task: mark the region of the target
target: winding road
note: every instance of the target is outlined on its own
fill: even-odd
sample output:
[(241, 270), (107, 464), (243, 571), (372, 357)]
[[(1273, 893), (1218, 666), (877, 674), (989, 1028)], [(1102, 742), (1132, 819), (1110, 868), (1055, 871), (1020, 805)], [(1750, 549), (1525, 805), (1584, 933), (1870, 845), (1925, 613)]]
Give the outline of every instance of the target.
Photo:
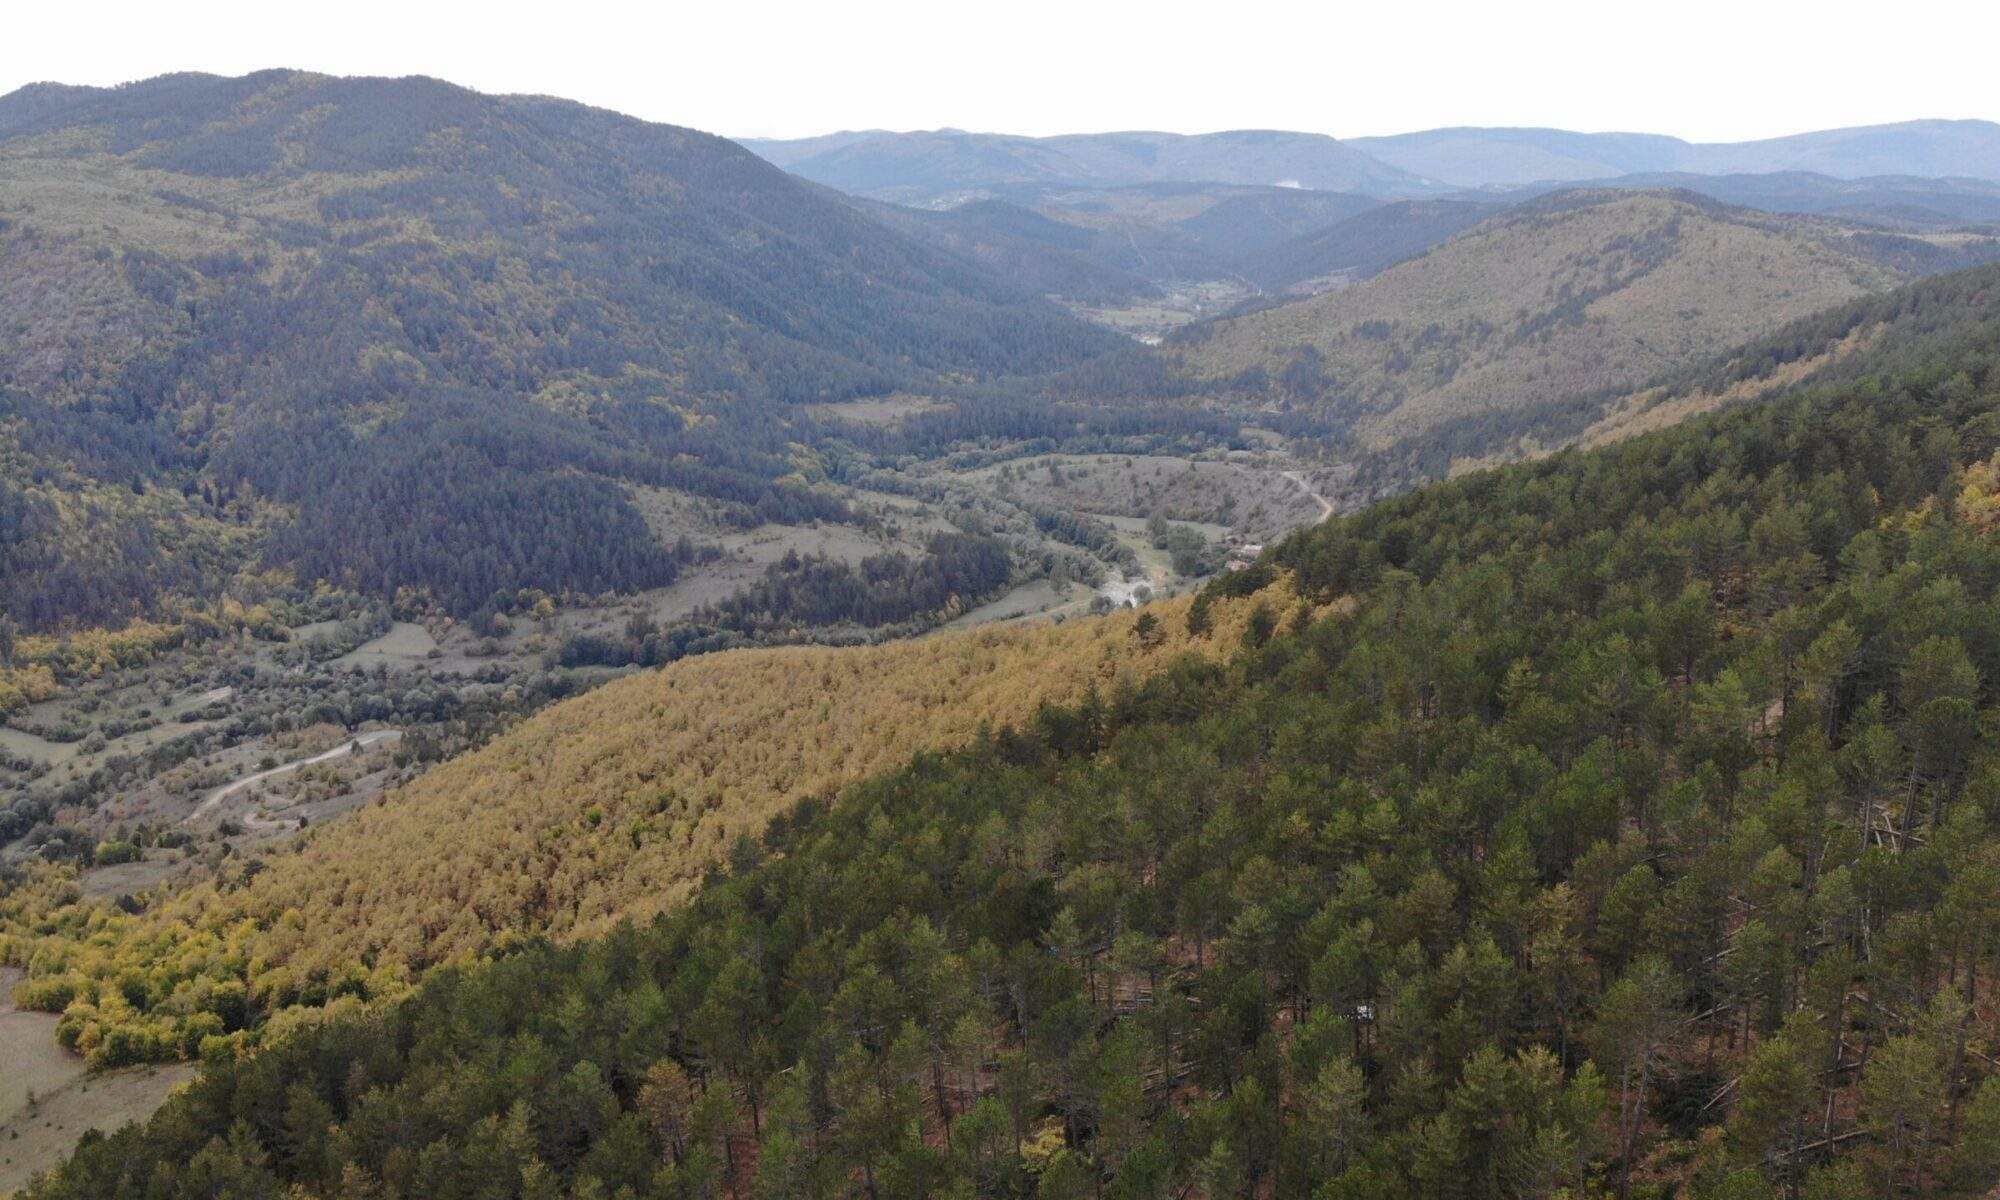
[(378, 730), (357, 735), (334, 748), (295, 762), (256, 772), (214, 790), (183, 820), (182, 825), (192, 825), (205, 817), (232, 795), (259, 782), (312, 765), (336, 759), (352, 753), (357, 745), (363, 749), (381, 742), (401, 738), (401, 730)]
[(1308, 497), (1320, 505), (1322, 512), (1317, 522), (1323, 522), (1335, 513), (1335, 506), (1315, 490), (1303, 472), (1294, 470), (1281, 472), (1284, 477), (1298, 485)]

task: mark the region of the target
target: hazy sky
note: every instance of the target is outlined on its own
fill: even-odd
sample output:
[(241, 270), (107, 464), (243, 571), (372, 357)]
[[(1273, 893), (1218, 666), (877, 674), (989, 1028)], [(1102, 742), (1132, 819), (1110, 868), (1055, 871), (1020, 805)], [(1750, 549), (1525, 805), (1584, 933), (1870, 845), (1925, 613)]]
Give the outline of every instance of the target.
[(235, 74), (281, 64), (340, 74), (431, 74), (487, 91), (546, 93), (736, 136), (797, 136), (846, 128), (963, 128), (1036, 134), (1142, 128), (1195, 132), (1231, 128), (1288, 128), (1353, 136), (1458, 124), (1548, 125), (1670, 133), (1698, 140), (1730, 140), (1923, 116), (2000, 118), (1993, 54), (2000, 41), (2000, 5), (1987, 0), (1906, 0), (1893, 6), (1732, 0), (1568, 3), (1210, 0), (1196, 4), (1102, 0), (730, 2), (617, 5), (596, 2), (428, 4), (418, 0), (311, 3), (85, 3), (13, 5), (0, 24), (0, 93), (37, 79), (105, 85), (183, 69)]

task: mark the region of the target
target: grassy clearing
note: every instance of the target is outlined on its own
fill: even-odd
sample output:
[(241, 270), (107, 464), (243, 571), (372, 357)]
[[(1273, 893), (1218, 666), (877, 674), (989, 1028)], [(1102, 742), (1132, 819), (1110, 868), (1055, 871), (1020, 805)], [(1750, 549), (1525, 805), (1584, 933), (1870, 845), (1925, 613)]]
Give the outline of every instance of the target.
[(83, 1057), (62, 1048), (55, 1039), (56, 1015), (17, 1009), (11, 998), (23, 975), (17, 968), (0, 968), (0, 1097), (0, 1196), (10, 1195), (37, 1173), (53, 1167), (69, 1153), (86, 1130), (109, 1131), (151, 1115), (179, 1085), (191, 1078), (195, 1068), (185, 1064), (147, 1066), (95, 1074), (87, 1072)]
[(948, 404), (930, 397), (899, 393), (887, 396), (805, 406), (807, 412), (820, 419), (837, 420), (870, 427), (891, 427), (918, 415), (948, 408)]
[(395, 666), (411, 666), (426, 660), (438, 644), (424, 626), (411, 622), (395, 622), (387, 632), (335, 660), (336, 667), (372, 667), (380, 662)]

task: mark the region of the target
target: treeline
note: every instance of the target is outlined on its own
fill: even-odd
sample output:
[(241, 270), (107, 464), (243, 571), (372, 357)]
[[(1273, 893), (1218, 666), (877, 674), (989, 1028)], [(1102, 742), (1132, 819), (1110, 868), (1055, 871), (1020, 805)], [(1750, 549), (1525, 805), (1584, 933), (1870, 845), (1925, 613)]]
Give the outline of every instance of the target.
[[(367, 808), (264, 852), (217, 859), (214, 872), (118, 905), (77, 895), (65, 871), (42, 864), (12, 890), (0, 879), (0, 961), (30, 969), (16, 1002), (62, 1014), (57, 1034), (93, 1066), (249, 1051), (329, 1006), (400, 997), (427, 968), (544, 935), (564, 940), (605, 934), (621, 920), (678, 908), (742, 833), (754, 834), (800, 799), (826, 795), (926, 752), (962, 746), (979, 731), (1023, 722), (1043, 700), (1073, 701), (1110, 676), (1137, 681), (1189, 654), (1228, 655), (1258, 598), (1210, 606), (1199, 638), (1176, 617), (1185, 599), (1103, 620), (1012, 624), (842, 649), (796, 647), (694, 657), (661, 671), (629, 675), (529, 719), (487, 750), (457, 753), (507, 720), (510, 704), (532, 705), (545, 677), (484, 672), (473, 682), (346, 675), (325, 691), (288, 672), (272, 681), (282, 690), (247, 700), (272, 733), (369, 714), (404, 726), (397, 761), (440, 763)], [(419, 694), (462, 692), (455, 707), (426, 708)], [(440, 859), (433, 832), (453, 828), (455, 850)], [(408, 689), (414, 720), (384, 715)], [(554, 774), (518, 772), (522, 760), (548, 761)], [(85, 852), (88, 846), (53, 845), (58, 858)], [(576, 677), (553, 674), (545, 682), (578, 688)], [(504, 872), (477, 868), (491, 860), (515, 864)], [(184, 781), (191, 794), (214, 783)]]
[(153, 1122), (90, 1143), (33, 1197), (429, 1195), (837, 1196), (1466, 1198), (1623, 1194), (1730, 1200), (1984, 1194), (2000, 1180), (2000, 1093), (1989, 986), (2000, 970), (2000, 755), (1990, 735), (2000, 696), (2000, 344), (1919, 372), (1728, 413), (1601, 451), (1469, 476), (1311, 529), (1210, 591), (1188, 622), (1284, 569), (1335, 615), (1267, 608), (1252, 616), (1231, 666), (1192, 663), (1062, 708), (798, 810), (737, 849), (687, 911), (574, 950), (528, 947), (430, 980), (388, 1011), (311, 1024), (248, 1059), (220, 1055)]
[(1103, 562), (1116, 565), (1129, 571), (1136, 571), (1139, 567), (1137, 556), (1112, 527), (1099, 519), (1066, 510), (1046, 507), (1028, 501), (1016, 499), (1012, 502), (1030, 517), (1039, 531), (1053, 538), (1088, 551)]
[(791, 627), (857, 624), (871, 628), (958, 615), (1008, 583), (1013, 563), (1004, 542), (983, 534), (952, 532), (929, 537), (922, 557), (899, 552), (870, 556), (855, 564), (821, 555), (801, 555), (790, 551), (751, 586), (702, 612), (700, 620), (750, 633)]
[(880, 459), (902, 456), (929, 458), (978, 446), (1006, 445), (1010, 454), (1057, 452), (1106, 453), (1193, 452), (1214, 447), (1243, 448), (1243, 416), (1188, 406), (1094, 404), (1034, 394), (1027, 383), (1003, 387), (953, 389), (949, 406), (919, 412), (890, 426), (866, 426), (834, 419), (800, 420), (800, 429), (820, 441), (846, 443)]
[(247, 489), (289, 504), (296, 515), (272, 529), (264, 549), (268, 561), (375, 596), (427, 595), (447, 612), (463, 618), (499, 595), (530, 587), (549, 592), (631, 591), (669, 584), (681, 567), (714, 554), (713, 548), (659, 542), (625, 492), (627, 482), (673, 488), (724, 502), (723, 513), (748, 526), (764, 521), (854, 520), (844, 501), (777, 478), (793, 468), (766, 448), (780, 434), (714, 426), (690, 436), (675, 415), (639, 403), (616, 408), (593, 423), (558, 414), (506, 393), (406, 397), (407, 412), (373, 432), (360, 432), (335, 415), (281, 422), (246, 431), (215, 457), (211, 471), (229, 497)]

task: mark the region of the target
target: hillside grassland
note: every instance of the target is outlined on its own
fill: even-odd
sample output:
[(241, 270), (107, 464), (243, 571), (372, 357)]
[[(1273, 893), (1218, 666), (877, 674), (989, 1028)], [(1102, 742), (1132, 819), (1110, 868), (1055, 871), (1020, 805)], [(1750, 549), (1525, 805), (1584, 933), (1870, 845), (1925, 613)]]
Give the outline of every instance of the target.
[(112, 1072), (90, 1074), (82, 1057), (58, 1045), (53, 1037), (55, 1020), (51, 1015), (17, 1010), (10, 997), (19, 975), (18, 969), (0, 968), (0, 1058), (9, 1068), (0, 1081), (0, 1195), (10, 1195), (37, 1174), (59, 1164), (86, 1129), (109, 1133), (131, 1121), (142, 1121), (157, 1109), (171, 1091), (192, 1077), (192, 1067), (178, 1064), (135, 1067)]
[(1353, 287), (1221, 322), (1168, 345), (1165, 352), (1197, 378), (1220, 382), (1259, 370), (1301, 403), (1344, 414), (1375, 445), (1415, 435), (1449, 418), (1637, 387), (1669, 368), (1704, 359), (1757, 333), (1896, 283), (1899, 275), (1844, 247), (1834, 230), (1800, 219), (1778, 220), (1671, 194), (1591, 195), (1583, 201), (1494, 218), (1452, 241)]

